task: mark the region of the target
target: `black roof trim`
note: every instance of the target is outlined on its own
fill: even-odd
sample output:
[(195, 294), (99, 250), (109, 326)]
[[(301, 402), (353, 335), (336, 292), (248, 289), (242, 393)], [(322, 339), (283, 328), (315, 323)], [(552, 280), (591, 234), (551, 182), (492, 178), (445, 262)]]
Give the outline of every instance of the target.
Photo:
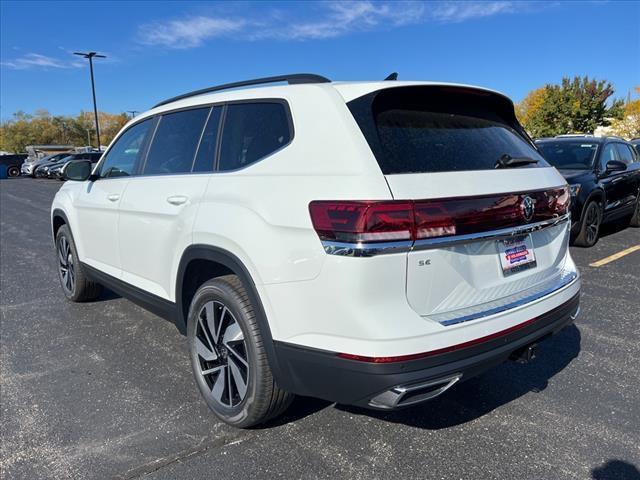
[(299, 73), (294, 74), (266, 77), (224, 84), (210, 87), (194, 91), (167, 99), (155, 105), (154, 108), (197, 95), (235, 88), (247, 86), (257, 85), (280, 82), (286, 82), (289, 84), (327, 83), (332, 82), (327, 78), (318, 74)]

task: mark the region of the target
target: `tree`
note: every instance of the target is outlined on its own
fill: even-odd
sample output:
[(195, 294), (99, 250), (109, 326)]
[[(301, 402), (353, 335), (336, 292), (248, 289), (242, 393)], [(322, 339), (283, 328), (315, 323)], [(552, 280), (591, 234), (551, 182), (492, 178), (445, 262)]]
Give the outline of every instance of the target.
[[(623, 137), (629, 139), (640, 137), (640, 99), (628, 101), (624, 106), (622, 118), (613, 120), (607, 133)], [(640, 87), (636, 87), (636, 92), (640, 95)]]
[(516, 114), (521, 124), (526, 125), (530, 124), (532, 120), (538, 113), (540, 109), (546, 100), (547, 92), (545, 86), (531, 91), (522, 102), (516, 104)]
[[(93, 113), (87, 112), (80, 112), (76, 117), (66, 116), (52, 116), (47, 110), (36, 110), (33, 115), (20, 111), (13, 114), (13, 119), (0, 124), (0, 150), (15, 152), (24, 152), (27, 145), (36, 144), (54, 144), (84, 146), (89, 144), (88, 136), (94, 143), (96, 139)], [(114, 114), (99, 112), (99, 120), (101, 127), (101, 139), (106, 146), (115, 136), (128, 120), (126, 113)]]
[(587, 76), (581, 78), (576, 76), (572, 79), (564, 77), (560, 85), (554, 85), (548, 84), (540, 89), (532, 91), (518, 107), (519, 117), (527, 130), (533, 137), (552, 136), (571, 133), (593, 133), (598, 126), (608, 126), (613, 118), (621, 118), (623, 102), (619, 100), (612, 101), (608, 107), (607, 103), (614, 92), (612, 85), (606, 81), (598, 81)]

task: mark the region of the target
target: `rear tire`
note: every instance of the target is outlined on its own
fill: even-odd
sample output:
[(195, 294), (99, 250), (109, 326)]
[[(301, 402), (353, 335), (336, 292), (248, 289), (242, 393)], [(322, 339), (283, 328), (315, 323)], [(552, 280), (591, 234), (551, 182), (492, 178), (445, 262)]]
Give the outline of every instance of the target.
[(636, 201), (634, 212), (630, 220), (629, 225), (632, 227), (640, 227), (640, 193), (639, 191)]
[(216, 416), (226, 423), (238, 428), (247, 428), (264, 422), (281, 414), (291, 403), (293, 395), (280, 389), (276, 384), (271, 371), (253, 306), (241, 281), (236, 275), (228, 275), (207, 281), (196, 292), (190, 306), (188, 317), (187, 335), (193, 371), (197, 385), (208, 406)]
[(11, 177), (16, 177), (20, 176), (20, 169), (18, 166), (12, 165), (8, 167), (7, 172), (7, 176), (13, 178)]
[(58, 230), (56, 236), (56, 250), (58, 266), (58, 275), (63, 292), (68, 300), (75, 302), (83, 302), (96, 299), (101, 294), (103, 287), (99, 284), (88, 279), (79, 260), (76, 247), (73, 238), (67, 225), (62, 225)]
[(582, 218), (580, 226), (580, 230), (574, 242), (574, 245), (582, 247), (591, 247), (597, 243), (603, 214), (600, 206), (596, 200), (591, 200), (586, 206), (583, 212)]

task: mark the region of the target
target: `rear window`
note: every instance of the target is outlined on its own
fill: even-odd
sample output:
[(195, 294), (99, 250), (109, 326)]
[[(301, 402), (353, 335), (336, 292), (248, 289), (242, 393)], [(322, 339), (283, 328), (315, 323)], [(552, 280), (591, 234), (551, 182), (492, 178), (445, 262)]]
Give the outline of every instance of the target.
[(580, 141), (571, 142), (565, 141), (560, 142), (542, 142), (538, 143), (538, 148), (549, 164), (559, 169), (580, 170), (593, 168), (594, 159), (599, 144)]
[(187, 110), (163, 115), (157, 128), (149, 150), (143, 172), (144, 175), (185, 173), (191, 171), (198, 144), (209, 113), (210, 108), (201, 108), (197, 109)]
[(394, 174), (481, 170), (494, 169), (499, 159), (505, 155), (515, 158), (526, 158), (538, 161), (519, 168), (548, 166), (538, 152), (525, 139), (513, 114), (513, 107), (509, 101), (495, 94), (460, 88), (422, 87), (399, 87), (376, 92), (350, 102), (349, 107), (369, 144), (384, 174)]

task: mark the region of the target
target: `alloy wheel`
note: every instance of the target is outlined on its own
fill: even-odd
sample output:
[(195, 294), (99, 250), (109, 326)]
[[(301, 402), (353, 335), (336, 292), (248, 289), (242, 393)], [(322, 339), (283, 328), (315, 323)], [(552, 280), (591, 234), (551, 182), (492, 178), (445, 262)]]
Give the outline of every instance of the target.
[(218, 301), (209, 301), (201, 309), (197, 317), (197, 324), (192, 346), (197, 356), (199, 372), (208, 388), (210, 397), (221, 406), (228, 408), (236, 406), (242, 402), (246, 395), (249, 378), (249, 369), (248, 352), (243, 332), (232, 312), (222, 303)]
[(597, 204), (592, 203), (587, 211), (585, 223), (586, 223), (586, 237), (587, 241), (591, 246), (597, 239), (599, 228), (599, 210)]
[(58, 242), (58, 249), (59, 271), (63, 287), (68, 293), (73, 294), (75, 287), (75, 269), (70, 244), (65, 236), (61, 236)]

